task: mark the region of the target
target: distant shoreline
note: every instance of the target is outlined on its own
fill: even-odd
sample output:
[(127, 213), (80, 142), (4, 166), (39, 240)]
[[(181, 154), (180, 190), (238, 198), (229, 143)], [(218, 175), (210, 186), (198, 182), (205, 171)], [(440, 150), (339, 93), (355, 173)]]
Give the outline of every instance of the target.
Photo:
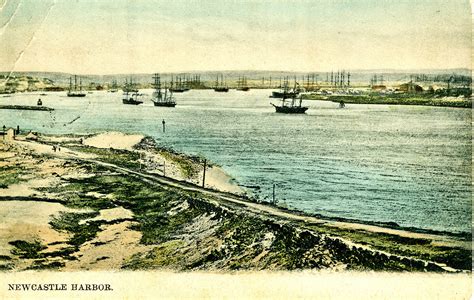
[(414, 97), (401, 98), (379, 97), (368, 97), (352, 96), (340, 95), (330, 96), (310, 95), (306, 95), (302, 98), (305, 100), (312, 100), (327, 101), (337, 103), (344, 102), (344, 104), (365, 104), (388, 105), (409, 105), (424, 106), (443, 107), (466, 108), (472, 109), (472, 100), (469, 98), (451, 98), (447, 99), (439, 98), (425, 98), (413, 96)]
[(29, 106), (11, 105), (0, 105), (0, 109), (4, 109), (19, 110), (24, 110), (43, 111), (54, 111), (54, 109), (52, 108), (41, 106)]

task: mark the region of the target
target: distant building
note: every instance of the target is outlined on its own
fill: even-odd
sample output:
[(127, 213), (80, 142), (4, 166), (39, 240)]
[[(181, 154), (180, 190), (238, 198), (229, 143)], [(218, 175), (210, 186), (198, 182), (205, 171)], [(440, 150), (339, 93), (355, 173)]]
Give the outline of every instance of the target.
[(423, 92), (423, 88), (419, 85), (416, 84), (411, 81), (410, 82), (402, 84), (401, 84), (397, 90), (410, 93), (416, 93)]
[(6, 131), (5, 135), (7, 139), (11, 139), (10, 140), (15, 138), (16, 134), (16, 133), (15, 129), (12, 128), (8, 128)]
[(32, 132), (30, 131), (25, 138), (27, 139), (25, 140), (36, 140), (34, 141), (38, 140), (38, 134), (36, 132)]

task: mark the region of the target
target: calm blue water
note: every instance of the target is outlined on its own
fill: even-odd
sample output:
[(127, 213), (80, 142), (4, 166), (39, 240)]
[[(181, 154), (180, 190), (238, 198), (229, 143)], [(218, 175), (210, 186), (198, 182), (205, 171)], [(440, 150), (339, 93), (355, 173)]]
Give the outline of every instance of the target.
[[(82, 99), (67, 98), (63, 93), (51, 93), (46, 96), (23, 94), (0, 98), (0, 104), (23, 104), (34, 105), (40, 96), (44, 105), (56, 108), (54, 112), (0, 110), (0, 122), (11, 126), (15, 125), (48, 133), (87, 133), (111, 130), (151, 135), (161, 144), (186, 153), (203, 155), (220, 165), (242, 185), (247, 186), (255, 195), (264, 200), (270, 200), (272, 183), (276, 183), (277, 198), (291, 207), (328, 216), (336, 216), (362, 220), (393, 222), (406, 226), (455, 232), (471, 232), (471, 109), (461, 109), (408, 106), (365, 105), (347, 105), (345, 109), (338, 109), (338, 104), (318, 101), (307, 101), (310, 107), (306, 115), (283, 115), (274, 113), (268, 90), (254, 90), (247, 92), (216, 93), (212, 91), (193, 91), (176, 95), (178, 106), (174, 109), (153, 107), (151, 101), (139, 106), (121, 105), (121, 93), (95, 92)], [(161, 120), (166, 119), (167, 129), (165, 135), (161, 131)], [(149, 95), (153, 91), (145, 90)]]

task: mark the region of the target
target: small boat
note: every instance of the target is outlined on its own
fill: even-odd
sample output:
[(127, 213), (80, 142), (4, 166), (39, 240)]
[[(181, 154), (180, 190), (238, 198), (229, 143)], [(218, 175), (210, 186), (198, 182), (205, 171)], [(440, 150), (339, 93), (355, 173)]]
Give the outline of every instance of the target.
[(228, 92), (229, 90), (228, 86), (224, 83), (223, 75), (221, 73), (221, 81), (219, 85), (219, 76), (217, 76), (216, 84), (214, 88), (214, 91), (217, 92)]
[(296, 103), (296, 97), (294, 97), (287, 101), (287, 98), (282, 98), (282, 102), (280, 106), (278, 106), (272, 103), (272, 104), (275, 108), (277, 113), (294, 114), (304, 114), (308, 109), (308, 107), (306, 107), (302, 106), (302, 96), (300, 96), (299, 101), (299, 103)]
[(37, 106), (42, 106), (42, 100), (40, 99), (38, 99), (37, 104)]
[(73, 89), (72, 81), (72, 77), (70, 77), (70, 80), (69, 89), (67, 93), (67, 96), (70, 97), (85, 97), (86, 95), (86, 93), (82, 91), (82, 80), (80, 77), (79, 87), (78, 89), (77, 80), (77, 75), (74, 75), (74, 87)]
[(155, 73), (153, 77), (154, 81), (153, 85), (155, 89), (153, 93), (153, 98), (151, 99), (154, 104), (154, 106), (163, 107), (174, 107), (176, 106), (176, 102), (173, 97), (173, 89), (170, 88), (168, 93), (168, 88), (167, 90), (165, 86), (164, 94), (161, 90), (161, 84), (160, 75)]

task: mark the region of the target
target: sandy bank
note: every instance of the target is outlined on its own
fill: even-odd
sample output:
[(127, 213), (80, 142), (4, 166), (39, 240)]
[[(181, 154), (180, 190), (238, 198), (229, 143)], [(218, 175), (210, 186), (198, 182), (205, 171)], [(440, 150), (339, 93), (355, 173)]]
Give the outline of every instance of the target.
[(89, 146), (99, 148), (109, 148), (129, 150), (133, 150), (133, 146), (139, 143), (144, 137), (143, 135), (138, 135), (126, 134), (118, 132), (105, 132), (107, 133), (102, 133), (89, 138), (84, 139), (83, 144)]

